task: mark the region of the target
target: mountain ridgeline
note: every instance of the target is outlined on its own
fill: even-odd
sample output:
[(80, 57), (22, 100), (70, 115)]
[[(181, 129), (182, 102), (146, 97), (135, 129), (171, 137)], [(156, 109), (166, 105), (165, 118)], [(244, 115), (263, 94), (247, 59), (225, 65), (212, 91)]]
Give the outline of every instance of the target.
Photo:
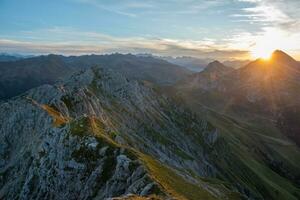
[[(299, 63), (282, 51), (275, 51), (269, 61), (259, 59), (237, 69), (228, 67), (217, 61), (210, 62), (202, 72), (193, 73), (178, 66), (149, 56), (114, 55), (68, 57), (52, 55), (0, 63), (1, 71), (2, 97), (7, 99), (0, 104), (0, 199), (152, 199), (156, 200), (169, 199), (197, 200), (224, 199), (256, 199), (295, 200), (300, 199), (300, 173), (299, 124), (300, 98)], [(14, 93), (7, 93), (9, 87), (21, 87)]]
[[(195, 99), (202, 104), (216, 111), (227, 114), (239, 119), (252, 123), (264, 121), (268, 122), (277, 121), (277, 124), (287, 136), (291, 136), (294, 141), (299, 145), (299, 130), (297, 124), (297, 114), (300, 107), (300, 93), (298, 92), (300, 85), (300, 66), (298, 62), (284, 52), (277, 50), (272, 55), (271, 60), (258, 59), (241, 68), (234, 70), (224, 70), (224, 66), (220, 66), (208, 73), (202, 72), (195, 74), (176, 84), (176, 92), (184, 93), (183, 97), (189, 102), (192, 102), (187, 99)], [(289, 118), (289, 114), (294, 115)], [(287, 131), (289, 126), (291, 131)], [(295, 120), (290, 120), (291, 117)]]
[(0, 62), (0, 100), (12, 97), (22, 93), (29, 89), (45, 84), (51, 84), (68, 77), (75, 72), (97, 65), (106, 68), (114, 69), (130, 78), (141, 80), (160, 85), (169, 85), (192, 73), (192, 72), (183, 68), (160, 59), (156, 59), (152, 57), (140, 57), (129, 54), (125, 55), (121, 54), (113, 54), (111, 55), (96, 55), (76, 56), (64, 57), (66, 56), (55, 55), (41, 56), (18, 60), (11, 62), (8, 61), (4, 62)]
[[(56, 199), (87, 199), (91, 198), (100, 199), (125, 195), (132, 193), (138, 195), (156, 195), (162, 198), (184, 196), (189, 199), (196, 199), (200, 198), (210, 199), (237, 194), (228, 187), (218, 186), (200, 177), (217, 176), (218, 170), (212, 163), (208, 155), (213, 153), (212, 145), (218, 145), (218, 134), (213, 126), (205, 120), (198, 118), (188, 111), (172, 103), (164, 97), (159, 96), (152, 90), (115, 72), (99, 68), (91, 68), (84, 72), (80, 72), (61, 84), (51, 86), (47, 85), (36, 88), (20, 96), (1, 105), (1, 198), (8, 199), (18, 198), (23, 199), (37, 198)], [(215, 190), (220, 192), (214, 194)]]

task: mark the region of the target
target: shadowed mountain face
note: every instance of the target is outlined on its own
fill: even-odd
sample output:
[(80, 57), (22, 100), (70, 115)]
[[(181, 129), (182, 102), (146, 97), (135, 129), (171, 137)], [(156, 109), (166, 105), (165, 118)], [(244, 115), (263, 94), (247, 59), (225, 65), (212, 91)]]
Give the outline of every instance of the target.
[(218, 85), (215, 89), (223, 95), (226, 95), (233, 102), (227, 106), (234, 108), (242, 108), (243, 107), (250, 112), (254, 108), (261, 111), (257, 112), (262, 115), (274, 116), (283, 106), (291, 106), (293, 105), (298, 106), (300, 97), (297, 89), (300, 85), (300, 80), (299, 76), (300, 72), (300, 65), (291, 57), (280, 51), (275, 51), (270, 60), (257, 60), (240, 69), (235, 71), (232, 73), (225, 76), (220, 80)]
[(203, 71), (198, 73), (193, 74), (182, 80), (176, 84), (177, 87), (186, 89), (190, 88), (192, 89), (201, 88), (205, 90), (215, 87), (217, 82), (219, 78), (224, 76), (224, 75), (233, 71), (233, 69), (224, 65), (218, 61), (214, 61), (210, 63), (209, 63)]
[(300, 146), (300, 125), (299, 127), (300, 121), (300, 107), (298, 106), (283, 106), (285, 107), (281, 108), (279, 114), (278, 113), (277, 125), (282, 131), (282, 132), (290, 138), (299, 146)]
[(115, 70), (123, 74), (129, 78), (132, 78), (138, 80), (148, 81), (155, 84), (162, 85), (169, 85), (193, 73), (188, 70), (173, 64), (161, 59), (150, 57), (144, 57), (136, 56), (129, 54), (125, 55), (119, 54), (113, 54), (111, 55), (96, 55), (73, 57), (68, 57), (66, 60), (74, 65), (79, 66), (89, 66), (98, 65), (104, 68), (107, 68)]
[[(228, 109), (236, 107), (258, 106), (262, 106), (261, 114), (272, 114), (283, 105), (289, 105), (298, 104), (299, 97), (299, 93), (296, 91), (299, 85), (300, 64), (292, 58), (283, 52), (279, 51), (275, 51), (270, 60), (259, 59), (239, 69), (235, 70), (228, 68), (217, 62), (211, 66), (209, 65), (206, 70), (197, 74), (191, 76), (184, 81), (179, 82), (176, 86), (179, 88), (188, 88), (200, 92), (204, 92), (218, 94), (224, 97), (220, 102), (228, 101), (226, 105)], [(210, 83), (209, 79), (213, 84), (209, 87), (207, 87), (206, 82)], [(194, 82), (191, 86), (190, 82)], [(218, 106), (222, 107), (222, 105), (215, 105)]]
[(65, 63), (62, 56), (48, 55), (50, 56), (43, 56), (15, 61), (9, 62), (0, 62), (0, 99), (4, 99), (9, 98), (22, 93), (27, 90), (44, 84), (52, 84), (55, 82), (64, 78), (76, 70), (66, 63)]
[(241, 68), (242, 67), (250, 63), (252, 61), (250, 60), (230, 60), (228, 61), (224, 61), (223, 64), (227, 66), (229, 66), (235, 69)]
[[(211, 84), (207, 88), (207, 78), (199, 78), (199, 80), (193, 83), (191, 88), (187, 79), (185, 83), (180, 82), (176, 86), (177, 90), (184, 94), (187, 99), (196, 99), (204, 105), (209, 107), (219, 112), (225, 113), (249, 122), (254, 121), (266, 120), (271, 121), (278, 121), (279, 124), (288, 124), (289, 119), (283, 120), (288, 117), (286, 110), (297, 110), (300, 106), (300, 95), (299, 91), (300, 83), (300, 64), (284, 52), (277, 50), (272, 55), (270, 60), (259, 59), (241, 68), (225, 74), (218, 73), (218, 78)], [(298, 128), (291, 124), (294, 133), (287, 133), (287, 125), (282, 125), (281, 127), (285, 133), (299, 144), (298, 139)], [(198, 77), (205, 76), (201, 72)], [(293, 113), (293, 116), (298, 115)]]
[[(289, 176), (289, 170), (284, 169), (287, 165), (295, 166), (294, 160), (294, 156), (299, 157), (299, 135), (300, 97), (299, 93), (300, 83), (300, 64), (288, 55), (281, 51), (275, 51), (270, 60), (265, 60), (259, 59), (237, 70), (224, 71), (224, 66), (218, 64), (211, 70), (204, 71), (190, 76), (183, 81), (178, 82), (174, 86), (163, 89), (171, 98), (184, 104), (195, 112), (202, 116), (206, 116), (209, 121), (222, 132), (226, 133), (225, 139), (228, 144), (235, 144), (230, 147), (236, 150), (232, 152), (235, 158), (243, 155), (240, 161), (247, 164), (250, 169), (259, 173), (262, 169), (254, 165), (250, 164), (250, 157), (256, 157), (263, 161), (275, 172), (285, 177)], [(254, 152), (255, 156), (242, 153), (244, 147), (249, 147), (248, 151)], [(296, 175), (293, 182), (299, 186), (299, 175)], [(284, 161), (278, 158), (285, 157)], [(232, 171), (236, 174), (236, 169)]]
[(15, 61), (27, 58), (35, 57), (31, 55), (26, 55), (14, 54), (0, 53), (0, 62), (4, 62)]
[(13, 61), (19, 60), (20, 58), (10, 55), (4, 54), (0, 54), (0, 62)]
[(0, 62), (0, 99), (5, 99), (19, 94), (34, 87), (44, 84), (51, 84), (69, 76), (75, 71), (88, 68), (97, 65), (116, 70), (130, 78), (136, 79), (137, 80), (148, 81), (152, 83), (166, 85), (171, 84), (192, 73), (191, 72), (182, 68), (164, 61), (150, 57), (138, 57), (131, 55), (112, 54), (114, 55), (101, 55), (103, 56), (96, 55), (73, 57), (67, 57), (56, 55), (43, 56), (20, 60), (13, 62)]
[(169, 62), (186, 68), (190, 70), (195, 72), (199, 72), (203, 70), (207, 65), (208, 64), (214, 60), (210, 59), (203, 59), (191, 57), (163, 57), (161, 58)]

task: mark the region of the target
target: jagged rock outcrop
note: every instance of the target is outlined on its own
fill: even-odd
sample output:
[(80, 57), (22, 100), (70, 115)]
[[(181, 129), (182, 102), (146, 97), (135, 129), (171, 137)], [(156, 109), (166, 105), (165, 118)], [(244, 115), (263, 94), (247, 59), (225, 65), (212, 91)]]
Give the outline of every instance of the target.
[[(202, 176), (214, 176), (216, 171), (206, 158), (207, 150), (193, 140), (206, 141), (205, 137), (210, 138), (209, 133), (215, 133), (214, 128), (205, 121), (200, 121), (189, 112), (171, 103), (164, 97), (159, 96), (151, 89), (111, 71), (98, 68), (93, 68), (86, 71), (82, 71), (67, 80), (56, 85), (45, 85), (30, 91), (14, 99), (0, 105), (0, 199), (102, 199), (122, 196), (128, 194), (135, 194), (140, 196), (157, 195), (164, 199), (169, 195), (168, 184), (162, 182), (161, 173), (152, 178), (151, 171), (156, 167), (160, 167), (160, 161), (177, 169), (176, 172), (169, 171), (168, 167), (164, 168), (168, 173), (179, 173), (178, 182), (192, 185), (201, 188), (203, 195), (211, 198), (218, 194), (211, 194), (212, 186), (195, 179), (187, 173), (189, 169)], [(213, 139), (208, 139), (210, 146), (218, 139), (213, 135)], [(148, 160), (155, 164), (151, 167), (147, 166)], [(158, 160), (152, 162), (152, 158)]]
[[(0, 173), (0, 199), (101, 199), (133, 193), (140, 195), (147, 195), (159, 191), (158, 187), (148, 175), (138, 158), (131, 153), (126, 149), (113, 144), (103, 138), (93, 136), (92, 131), (82, 125), (78, 125), (82, 130), (83, 135), (79, 136), (74, 128), (67, 124), (62, 127), (55, 127), (53, 123), (53, 118), (41, 108), (26, 99), (6, 103), (1, 106), (2, 113), (5, 118), (1, 116), (1, 122)], [(39, 95), (48, 85), (35, 91), (34, 96)]]

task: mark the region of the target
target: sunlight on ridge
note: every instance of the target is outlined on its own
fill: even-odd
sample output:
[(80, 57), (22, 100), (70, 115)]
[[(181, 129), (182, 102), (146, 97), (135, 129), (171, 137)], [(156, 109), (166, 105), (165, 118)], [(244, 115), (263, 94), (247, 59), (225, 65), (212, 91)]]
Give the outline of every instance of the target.
[(271, 57), (273, 52), (277, 49), (289, 49), (290, 44), (289, 43), (285, 43), (286, 39), (286, 35), (279, 31), (274, 29), (267, 30), (264, 34), (259, 37), (253, 46), (250, 51), (252, 56), (254, 59), (261, 58), (265, 60), (269, 60)]

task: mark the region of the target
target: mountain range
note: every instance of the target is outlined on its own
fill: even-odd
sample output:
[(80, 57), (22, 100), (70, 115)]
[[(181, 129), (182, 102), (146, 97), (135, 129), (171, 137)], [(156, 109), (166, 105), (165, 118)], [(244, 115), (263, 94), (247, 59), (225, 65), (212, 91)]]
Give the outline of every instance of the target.
[(213, 61), (214, 60), (207, 58), (208, 59), (203, 59), (192, 57), (184, 56), (182, 57), (160, 57), (163, 59), (169, 62), (183, 67), (195, 72), (199, 72), (203, 70), (209, 63)]
[(2, 76), (6, 78), (2, 86), (13, 85), (20, 79), (24, 82), (18, 84), (26, 86), (30, 79), (43, 80), (13, 94), (0, 104), (0, 199), (189, 199), (193, 200), (210, 199), (287, 199), (296, 200), (300, 198), (299, 102), (299, 63), (282, 51), (276, 50), (270, 60), (259, 59), (237, 69), (228, 67), (217, 61), (210, 62), (203, 71), (195, 73), (160, 59), (147, 56), (122, 55), (118, 54), (98, 56), (94, 55), (73, 57), (51, 55), (0, 63)]
[[(205, 69), (209, 63), (213, 62), (214, 60), (215, 59), (207, 58), (199, 58), (187, 56), (176, 57), (168, 56), (155, 56), (151, 54), (139, 54), (136, 56), (147, 57), (152, 57), (165, 60), (176, 65), (183, 67), (194, 72), (199, 72)], [(251, 62), (250, 60), (226, 60), (221, 63), (225, 65), (225, 66), (229, 66), (236, 69), (242, 67)]]
[(75, 72), (97, 65), (116, 70), (130, 78), (141, 80), (160, 85), (167, 85), (172, 84), (182, 78), (193, 73), (188, 70), (160, 59), (156, 59), (152, 57), (140, 57), (129, 54), (125, 55), (121, 54), (113, 54), (111, 55), (96, 55), (74, 56), (69, 56), (69, 57), (58, 55), (39, 56), (25, 59), (17, 60), (13, 62), (0, 62), (0, 100), (12, 97), (22, 93), (29, 89), (45, 84), (52, 84), (69, 76)]
[(16, 54), (0, 53), (0, 62), (13, 61), (19, 60), (27, 58), (34, 57), (33, 55), (26, 55)]
[[(285, 129), (283, 124), (291, 120), (284, 120), (288, 118), (286, 110), (294, 110), (293, 114), (299, 107), (300, 97), (297, 91), (299, 86), (299, 78), (300, 66), (298, 62), (284, 52), (277, 50), (272, 55), (270, 60), (259, 59), (243, 67), (236, 70), (232, 70), (219, 64), (217, 68), (207, 73), (207, 71), (192, 75), (175, 86), (177, 92), (180, 91), (184, 93), (183, 97), (198, 99), (202, 104), (211, 108), (230, 115), (236, 118), (245, 120), (250, 123), (253, 121), (266, 121), (272, 124), (275, 120), (281, 128)], [(284, 131), (288, 135), (295, 135), (291, 137), (299, 144), (298, 132), (297, 134), (292, 131)], [(290, 128), (296, 126), (289, 124)], [(215, 75), (217, 72), (218, 76)]]

